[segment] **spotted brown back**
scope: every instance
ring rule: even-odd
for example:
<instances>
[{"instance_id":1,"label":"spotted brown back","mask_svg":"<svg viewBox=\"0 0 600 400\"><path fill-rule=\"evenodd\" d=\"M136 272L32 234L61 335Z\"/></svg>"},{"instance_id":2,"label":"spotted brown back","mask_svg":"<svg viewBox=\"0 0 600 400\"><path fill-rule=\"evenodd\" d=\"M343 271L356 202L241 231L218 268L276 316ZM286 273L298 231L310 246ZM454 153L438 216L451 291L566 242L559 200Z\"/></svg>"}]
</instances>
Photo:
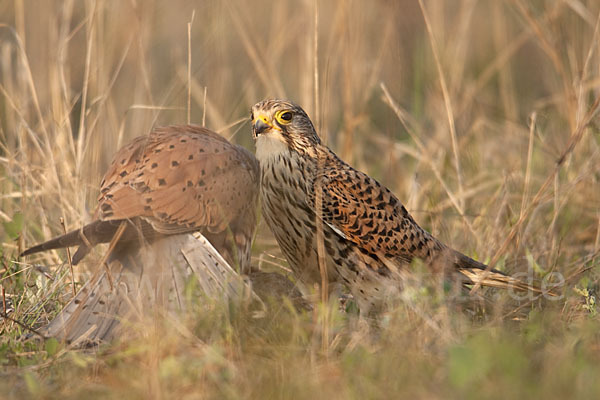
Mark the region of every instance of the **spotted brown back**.
<instances>
[{"instance_id":1,"label":"spotted brown back","mask_svg":"<svg viewBox=\"0 0 600 400\"><path fill-rule=\"evenodd\" d=\"M126 222L126 228L120 239L122 245L132 242L139 242L141 232L144 240L153 240L163 235L199 231L204 234L230 264L238 260L243 269L249 267L251 242L256 226L256 206L258 194L258 163L252 154L241 147L232 144L216 133L201 127L189 125L159 127L147 135L136 138L117 152L101 183L101 188L94 221L80 229L68 233L26 250L23 255L51 249L78 245L79 249L72 259L75 264L82 259L95 244L111 241L121 222Z\"/></svg>"},{"instance_id":2,"label":"spotted brown back","mask_svg":"<svg viewBox=\"0 0 600 400\"><path fill-rule=\"evenodd\" d=\"M253 156L241 147L233 145L219 135L204 128L193 126L171 126L157 129L147 136L139 137L117 153L101 184L101 192L98 200L97 217L102 220L113 220L144 216L157 232L171 234L204 228L213 233L223 231L231 220L248 210L252 198L256 198L256 184L258 177L257 165Z\"/></svg>"}]
</instances>

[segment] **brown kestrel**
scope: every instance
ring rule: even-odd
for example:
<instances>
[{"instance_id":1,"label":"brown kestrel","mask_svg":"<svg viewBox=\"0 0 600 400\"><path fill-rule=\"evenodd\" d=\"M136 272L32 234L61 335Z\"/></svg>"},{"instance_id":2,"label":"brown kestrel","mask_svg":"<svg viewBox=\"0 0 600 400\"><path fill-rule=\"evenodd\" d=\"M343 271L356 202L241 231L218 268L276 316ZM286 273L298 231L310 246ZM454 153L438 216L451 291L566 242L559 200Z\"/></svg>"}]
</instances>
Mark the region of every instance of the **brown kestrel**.
<instances>
[{"instance_id":1,"label":"brown kestrel","mask_svg":"<svg viewBox=\"0 0 600 400\"><path fill-rule=\"evenodd\" d=\"M393 193L374 179L348 165L326 146L322 144L309 117L301 107L285 100L265 100L253 106L251 116L256 147L256 154L261 170L261 196L263 215L297 278L306 285L321 282L322 275L319 265L318 236L322 237L329 283L344 283L352 292L362 313L367 312L401 290L408 264L415 258L422 259L432 271L460 278L463 282L497 287L529 289L525 283L507 276L448 247L419 226ZM318 235L318 226L322 226L322 234Z\"/></svg>"},{"instance_id":2,"label":"brown kestrel","mask_svg":"<svg viewBox=\"0 0 600 400\"><path fill-rule=\"evenodd\" d=\"M77 264L96 244L110 242L121 223L125 221L126 227L120 238L118 246L138 245L141 239L150 242L162 236L198 231L206 237L232 266L237 260L243 272L249 268L251 243L256 226L255 204L258 196L258 164L254 156L242 147L232 144L218 134L202 127L187 125L155 128L149 135L138 137L118 151L102 181L93 223L25 250L23 256L50 249L79 246L73 257L73 264Z\"/></svg>"},{"instance_id":3,"label":"brown kestrel","mask_svg":"<svg viewBox=\"0 0 600 400\"><path fill-rule=\"evenodd\" d=\"M148 326L146 319L161 315L175 316L186 307L185 289L190 277L194 277L204 297L212 299L222 296L242 298L251 291L237 272L230 267L237 261L242 271L249 272L251 243L255 232L259 173L257 160L246 150L230 143L218 134L197 126L171 126L156 129L146 136L139 137L118 151L102 181L95 221L81 228L26 250L23 255L61 247L80 246L72 260L75 265L97 244L107 242L114 245L104 268L96 269L91 278L62 310L41 332L70 342L94 343L109 340L122 335L122 329Z\"/></svg>"}]
</instances>

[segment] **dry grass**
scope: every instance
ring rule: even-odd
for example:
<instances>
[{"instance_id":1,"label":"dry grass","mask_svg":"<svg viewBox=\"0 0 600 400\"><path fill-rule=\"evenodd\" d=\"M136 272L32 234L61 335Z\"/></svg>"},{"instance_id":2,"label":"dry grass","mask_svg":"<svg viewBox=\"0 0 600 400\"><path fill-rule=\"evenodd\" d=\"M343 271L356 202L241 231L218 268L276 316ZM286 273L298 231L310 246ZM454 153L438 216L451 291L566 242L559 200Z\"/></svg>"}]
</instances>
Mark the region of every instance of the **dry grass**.
<instances>
[{"instance_id":1,"label":"dry grass","mask_svg":"<svg viewBox=\"0 0 600 400\"><path fill-rule=\"evenodd\" d=\"M61 232L60 218L64 216L68 230L90 220L101 176L115 150L129 139L147 132L153 126L190 121L205 124L251 149L247 117L250 106L265 97L287 97L305 106L324 139L341 157L390 186L422 225L458 249L509 272L528 272L537 279L552 271L565 276L564 298L556 302L524 301L520 305L488 306L474 318L419 290L383 319L378 329L368 333L348 314L338 312L334 302L323 312L299 314L282 305L262 319L255 319L233 306L199 307L186 326L168 329L147 327L144 340L128 341L93 352L76 351L52 341L42 343L22 341L22 328L9 320L0 321L0 397L182 397L272 398L519 397L600 398L600 336L596 303L600 261L600 144L598 109L600 94L600 7L596 0L342 1L53 1L13 0L0 2L0 200L1 304L12 317L34 328L48 320L71 296L69 267L61 251L19 261L17 255L23 247ZM285 270L285 263L266 227L262 226L254 248L255 259L263 268ZM76 281L82 282L88 274L84 266L75 268ZM320 335L320 317L327 316L328 335Z\"/></svg>"}]
</instances>

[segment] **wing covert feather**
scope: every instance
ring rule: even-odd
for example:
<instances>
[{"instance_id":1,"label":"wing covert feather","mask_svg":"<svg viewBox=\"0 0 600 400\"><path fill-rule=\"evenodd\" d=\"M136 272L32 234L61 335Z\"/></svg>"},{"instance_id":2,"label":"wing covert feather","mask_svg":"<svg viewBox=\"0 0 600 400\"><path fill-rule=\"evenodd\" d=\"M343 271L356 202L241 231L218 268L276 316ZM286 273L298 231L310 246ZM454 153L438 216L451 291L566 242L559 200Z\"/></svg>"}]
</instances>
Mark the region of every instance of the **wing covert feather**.
<instances>
[{"instance_id":1,"label":"wing covert feather","mask_svg":"<svg viewBox=\"0 0 600 400\"><path fill-rule=\"evenodd\" d=\"M255 159L243 148L231 144L216 133L194 126L172 126L156 129L149 135L137 138L129 145L118 152L102 182L97 211L98 219L107 220L145 217L158 232L170 234L206 228L211 232L221 232L235 216L244 210L247 203L256 196L258 180L258 166Z\"/></svg>"},{"instance_id":2,"label":"wing covert feather","mask_svg":"<svg viewBox=\"0 0 600 400\"><path fill-rule=\"evenodd\" d=\"M323 198L323 218L326 223L340 231L347 239L358 245L364 250L372 254L382 255L387 258L398 259L409 262L415 256L425 259L430 259L433 251L440 249L444 246L426 231L419 227L405 208L392 192L367 175L349 167L344 169L326 169L325 173L321 174Z\"/></svg>"}]
</instances>

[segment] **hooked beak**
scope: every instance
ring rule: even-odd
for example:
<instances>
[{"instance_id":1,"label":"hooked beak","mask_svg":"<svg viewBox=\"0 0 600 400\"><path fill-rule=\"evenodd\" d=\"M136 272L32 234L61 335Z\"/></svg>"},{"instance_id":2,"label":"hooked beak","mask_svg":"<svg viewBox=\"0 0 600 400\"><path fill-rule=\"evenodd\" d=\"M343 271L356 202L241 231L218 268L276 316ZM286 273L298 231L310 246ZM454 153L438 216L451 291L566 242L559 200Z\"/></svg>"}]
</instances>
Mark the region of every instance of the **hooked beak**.
<instances>
[{"instance_id":1,"label":"hooked beak","mask_svg":"<svg viewBox=\"0 0 600 400\"><path fill-rule=\"evenodd\" d=\"M253 131L255 139L259 135L271 128L273 127L267 123L264 118L260 118L256 118L256 119L253 126Z\"/></svg>"}]
</instances>

